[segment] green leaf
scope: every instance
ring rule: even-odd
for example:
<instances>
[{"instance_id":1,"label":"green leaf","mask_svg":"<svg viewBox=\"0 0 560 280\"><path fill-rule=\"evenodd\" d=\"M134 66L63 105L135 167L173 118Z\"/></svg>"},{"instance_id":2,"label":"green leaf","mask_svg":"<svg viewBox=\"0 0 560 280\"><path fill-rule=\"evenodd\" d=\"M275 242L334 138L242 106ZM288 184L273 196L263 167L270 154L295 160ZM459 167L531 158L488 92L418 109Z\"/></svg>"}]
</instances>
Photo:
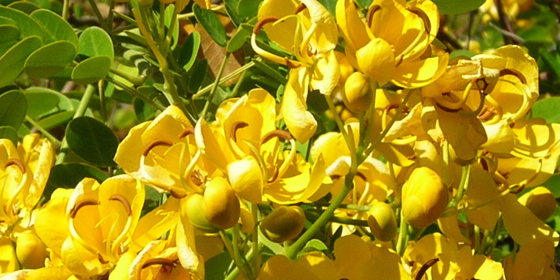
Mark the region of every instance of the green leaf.
<instances>
[{"instance_id":1,"label":"green leaf","mask_svg":"<svg viewBox=\"0 0 560 280\"><path fill-rule=\"evenodd\" d=\"M319 0L319 2L325 6L325 7L333 17L336 17L336 6L337 0Z\"/></svg>"},{"instance_id":2,"label":"green leaf","mask_svg":"<svg viewBox=\"0 0 560 280\"><path fill-rule=\"evenodd\" d=\"M61 17L57 14L51 11L43 9L32 12L31 17L40 24L44 31L44 44L46 44L57 41L67 41L72 44L77 51L79 46L78 45L78 38L71 25Z\"/></svg>"},{"instance_id":3,"label":"green leaf","mask_svg":"<svg viewBox=\"0 0 560 280\"><path fill-rule=\"evenodd\" d=\"M0 126L10 126L16 129L22 124L25 118L27 110L27 101L24 94L17 90L12 90L7 92L0 95Z\"/></svg>"},{"instance_id":4,"label":"green leaf","mask_svg":"<svg viewBox=\"0 0 560 280\"><path fill-rule=\"evenodd\" d=\"M139 122L143 122L147 121L151 119L155 116L155 111L153 107L151 105L147 104L139 98L134 98L133 102L134 110L136 117L136 118Z\"/></svg>"},{"instance_id":5,"label":"green leaf","mask_svg":"<svg viewBox=\"0 0 560 280\"><path fill-rule=\"evenodd\" d=\"M313 239L309 241L308 241L304 247L302 251L302 253L304 253L316 251L328 251L328 248L321 240L317 239Z\"/></svg>"},{"instance_id":6,"label":"green leaf","mask_svg":"<svg viewBox=\"0 0 560 280\"><path fill-rule=\"evenodd\" d=\"M168 30L171 26L171 22L173 17L173 12L175 8L173 4L171 4L166 7L164 15L165 17L165 25ZM178 18L175 18L175 23L172 36L172 43L170 47L173 51L176 47L178 43L179 33L179 23Z\"/></svg>"},{"instance_id":7,"label":"green leaf","mask_svg":"<svg viewBox=\"0 0 560 280\"><path fill-rule=\"evenodd\" d=\"M0 22L0 30L0 34L2 34L2 36L0 36L0 55L2 54L15 45L18 41L20 36L20 31L19 31L14 22L14 25L10 24L4 24ZM2 19L10 20L6 18ZM1 21L2 17L0 20Z\"/></svg>"},{"instance_id":8,"label":"green leaf","mask_svg":"<svg viewBox=\"0 0 560 280\"><path fill-rule=\"evenodd\" d=\"M237 4L237 10L240 16L246 18L253 18L253 17L257 16L258 8L262 0L240 0Z\"/></svg>"},{"instance_id":9,"label":"green leaf","mask_svg":"<svg viewBox=\"0 0 560 280\"><path fill-rule=\"evenodd\" d=\"M552 97L548 98L545 98L538 101L533 105L532 110L532 114L533 118L543 118L549 123L560 123L560 111L557 109L560 108L560 97Z\"/></svg>"},{"instance_id":10,"label":"green leaf","mask_svg":"<svg viewBox=\"0 0 560 280\"><path fill-rule=\"evenodd\" d=\"M102 182L108 178L107 174L95 167L84 163L63 163L57 165L52 168L45 190L43 194L45 197L49 197L56 188L75 188L78 183L87 177L96 179L98 182Z\"/></svg>"},{"instance_id":11,"label":"green leaf","mask_svg":"<svg viewBox=\"0 0 560 280\"><path fill-rule=\"evenodd\" d=\"M200 8L196 3L193 7L193 11L195 15L196 19L202 26L212 39L220 46L225 47L227 42L227 38L226 31L224 27L218 17L213 11L205 9Z\"/></svg>"},{"instance_id":12,"label":"green leaf","mask_svg":"<svg viewBox=\"0 0 560 280\"><path fill-rule=\"evenodd\" d=\"M48 78L62 71L73 61L76 56L76 49L74 45L67 41L59 41L43 46L31 54L26 61L24 67L29 76L35 78Z\"/></svg>"},{"instance_id":13,"label":"green leaf","mask_svg":"<svg viewBox=\"0 0 560 280\"><path fill-rule=\"evenodd\" d=\"M447 15L460 14L469 12L474 10L480 7L486 0L432 0L437 6L439 10L440 14Z\"/></svg>"},{"instance_id":14,"label":"green leaf","mask_svg":"<svg viewBox=\"0 0 560 280\"><path fill-rule=\"evenodd\" d=\"M16 1L7 6L10 7L14 9L16 9L23 12L27 14L30 14L35 11L39 9L39 7L33 3L20 1Z\"/></svg>"},{"instance_id":15,"label":"green leaf","mask_svg":"<svg viewBox=\"0 0 560 280\"><path fill-rule=\"evenodd\" d=\"M541 57L543 60L551 69L556 78L556 79L560 79L560 63L557 58L558 58L558 56L554 57L548 50L544 49L543 48L540 52Z\"/></svg>"},{"instance_id":16,"label":"green leaf","mask_svg":"<svg viewBox=\"0 0 560 280\"><path fill-rule=\"evenodd\" d=\"M243 24L238 29L234 36L231 38L227 44L226 49L229 52L234 52L241 48L246 41L246 38L250 37L252 33L245 28L244 29Z\"/></svg>"},{"instance_id":17,"label":"green leaf","mask_svg":"<svg viewBox=\"0 0 560 280\"><path fill-rule=\"evenodd\" d=\"M57 113L53 114L41 119L38 123L43 128L48 130L62 125L66 123L71 120L74 114L74 111L62 111Z\"/></svg>"},{"instance_id":18,"label":"green leaf","mask_svg":"<svg viewBox=\"0 0 560 280\"><path fill-rule=\"evenodd\" d=\"M28 104L27 115L33 119L39 119L53 114L62 111L73 111L74 109L71 100L67 96L62 94L58 92L47 88L37 87L32 87L21 91L25 94Z\"/></svg>"},{"instance_id":19,"label":"green leaf","mask_svg":"<svg viewBox=\"0 0 560 280\"><path fill-rule=\"evenodd\" d=\"M35 36L31 36L33 37L28 37L22 40L15 45L10 48L4 55L0 57L0 87L6 86L10 84L20 75L24 68L25 61L29 55L41 46L41 40Z\"/></svg>"},{"instance_id":20,"label":"green leaf","mask_svg":"<svg viewBox=\"0 0 560 280\"><path fill-rule=\"evenodd\" d=\"M17 146L18 138L18 134L17 132L13 127L9 126L0 126L0 138L8 139L15 145L13 146Z\"/></svg>"},{"instance_id":21,"label":"green leaf","mask_svg":"<svg viewBox=\"0 0 560 280\"><path fill-rule=\"evenodd\" d=\"M82 84L87 84L96 82L106 77L110 70L112 59L106 56L95 56L87 59L81 62L76 66L74 68L71 75L72 79L77 83Z\"/></svg>"},{"instance_id":22,"label":"green leaf","mask_svg":"<svg viewBox=\"0 0 560 280\"><path fill-rule=\"evenodd\" d=\"M79 39L79 54L88 57L104 56L108 57L112 61L114 57L113 43L109 35L102 29L94 26L95 27L90 27L83 31Z\"/></svg>"},{"instance_id":23,"label":"green leaf","mask_svg":"<svg viewBox=\"0 0 560 280\"><path fill-rule=\"evenodd\" d=\"M71 150L77 155L87 161L99 166L114 166L116 165L113 160L118 146L118 140L112 131L103 123L91 117L79 117L70 122L66 130L66 139Z\"/></svg>"},{"instance_id":24,"label":"green leaf","mask_svg":"<svg viewBox=\"0 0 560 280\"><path fill-rule=\"evenodd\" d=\"M25 38L31 36L37 36L41 42L43 38L43 31L39 24L32 18L28 15L18 10L8 7L4 7L0 6L0 16L9 18L16 22L17 26L20 30L21 34L21 38Z\"/></svg>"},{"instance_id":25,"label":"green leaf","mask_svg":"<svg viewBox=\"0 0 560 280\"><path fill-rule=\"evenodd\" d=\"M187 72L190 70L196 60L199 51L201 40L200 34L196 31L194 31L188 37L180 51L178 61L180 66Z\"/></svg>"},{"instance_id":26,"label":"green leaf","mask_svg":"<svg viewBox=\"0 0 560 280\"><path fill-rule=\"evenodd\" d=\"M191 70L188 74L189 76L188 83L187 87L189 92L193 93L197 92L200 87L201 86L207 71L208 67L208 63L206 59L201 59L203 60L197 60Z\"/></svg>"}]
</instances>

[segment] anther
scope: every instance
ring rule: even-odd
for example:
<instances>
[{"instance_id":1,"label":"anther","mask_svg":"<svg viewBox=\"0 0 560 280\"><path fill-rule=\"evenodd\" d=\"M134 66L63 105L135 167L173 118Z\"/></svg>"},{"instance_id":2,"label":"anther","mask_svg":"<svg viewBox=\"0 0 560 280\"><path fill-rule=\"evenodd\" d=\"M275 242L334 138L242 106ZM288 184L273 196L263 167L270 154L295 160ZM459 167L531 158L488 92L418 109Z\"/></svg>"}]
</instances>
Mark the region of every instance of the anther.
<instances>
[{"instance_id":1,"label":"anther","mask_svg":"<svg viewBox=\"0 0 560 280\"><path fill-rule=\"evenodd\" d=\"M155 258L148 260L140 267L143 269L144 269L151 266L157 265L166 266L171 268L175 266L175 263L172 261L168 259L162 258Z\"/></svg>"},{"instance_id":2,"label":"anther","mask_svg":"<svg viewBox=\"0 0 560 280\"><path fill-rule=\"evenodd\" d=\"M372 5L368 11L367 15L366 16L366 23L368 27L371 27L373 17L375 12L376 12L382 9L381 8L379 5Z\"/></svg>"},{"instance_id":3,"label":"anther","mask_svg":"<svg viewBox=\"0 0 560 280\"><path fill-rule=\"evenodd\" d=\"M366 177L363 173L359 172L357 172L356 175L357 176L361 178L364 182L367 182L367 178Z\"/></svg>"},{"instance_id":4,"label":"anther","mask_svg":"<svg viewBox=\"0 0 560 280\"><path fill-rule=\"evenodd\" d=\"M237 121L232 125L230 137L234 140L235 143L237 141L236 136L236 134L237 130L248 126L248 123L241 121Z\"/></svg>"},{"instance_id":5,"label":"anther","mask_svg":"<svg viewBox=\"0 0 560 280\"><path fill-rule=\"evenodd\" d=\"M428 15L422 10L415 7L407 7L407 11L408 10L412 13L416 14L417 16L421 18L424 23L426 33L429 34L431 31L431 24Z\"/></svg>"},{"instance_id":6,"label":"anther","mask_svg":"<svg viewBox=\"0 0 560 280\"><path fill-rule=\"evenodd\" d=\"M304 3L300 3L296 8L294 12L294 14L298 14L299 13L307 8L305 4Z\"/></svg>"},{"instance_id":7,"label":"anther","mask_svg":"<svg viewBox=\"0 0 560 280\"><path fill-rule=\"evenodd\" d=\"M281 138L288 141L292 140L293 138L289 132L282 130L274 130L266 134L262 137L260 142L261 145L267 142L273 138L276 137Z\"/></svg>"},{"instance_id":8,"label":"anther","mask_svg":"<svg viewBox=\"0 0 560 280\"><path fill-rule=\"evenodd\" d=\"M527 81L524 75L516 70L512 69L502 69L500 72L500 76L511 75L516 76L523 84L527 84Z\"/></svg>"},{"instance_id":9,"label":"anther","mask_svg":"<svg viewBox=\"0 0 560 280\"><path fill-rule=\"evenodd\" d=\"M70 216L72 219L75 218L76 215L79 210L83 207L88 206L92 206L99 205L99 201L92 199L85 199L77 203L74 206L71 210L70 212Z\"/></svg>"},{"instance_id":10,"label":"anther","mask_svg":"<svg viewBox=\"0 0 560 280\"><path fill-rule=\"evenodd\" d=\"M21 172L24 173L25 173L25 167L23 163L18 159L14 158L10 158L12 159L7 160L4 165L4 168L6 168L12 165L17 165Z\"/></svg>"},{"instance_id":11,"label":"anther","mask_svg":"<svg viewBox=\"0 0 560 280\"><path fill-rule=\"evenodd\" d=\"M255 25L253 29L253 34L258 34L258 33L262 28L265 24L272 23L273 23L279 20L281 18L273 16L269 16L262 19L258 22Z\"/></svg>"},{"instance_id":12,"label":"anther","mask_svg":"<svg viewBox=\"0 0 560 280\"><path fill-rule=\"evenodd\" d=\"M155 140L147 145L143 151L142 155L146 157L151 150L152 149L158 146L167 146L169 147L173 145L172 143L164 140Z\"/></svg>"},{"instance_id":13,"label":"anther","mask_svg":"<svg viewBox=\"0 0 560 280\"><path fill-rule=\"evenodd\" d=\"M169 190L169 191L172 197L173 196L175 198L180 199L185 197L188 195L179 193L178 192L172 189Z\"/></svg>"},{"instance_id":14,"label":"anther","mask_svg":"<svg viewBox=\"0 0 560 280\"><path fill-rule=\"evenodd\" d=\"M418 273L415 278L415 280L421 280L429 268L436 264L439 260L438 258L434 258L434 259L429 260L423 265L422 266L418 272Z\"/></svg>"},{"instance_id":15,"label":"anther","mask_svg":"<svg viewBox=\"0 0 560 280\"><path fill-rule=\"evenodd\" d=\"M132 210L129 202L123 195L119 194L114 194L108 199L111 201L118 201L122 203L125 208L126 211L128 216L130 216L132 212Z\"/></svg>"},{"instance_id":16,"label":"anther","mask_svg":"<svg viewBox=\"0 0 560 280\"><path fill-rule=\"evenodd\" d=\"M188 127L179 134L179 138L181 139L190 135L193 135L194 133L194 128L190 127Z\"/></svg>"}]
</instances>

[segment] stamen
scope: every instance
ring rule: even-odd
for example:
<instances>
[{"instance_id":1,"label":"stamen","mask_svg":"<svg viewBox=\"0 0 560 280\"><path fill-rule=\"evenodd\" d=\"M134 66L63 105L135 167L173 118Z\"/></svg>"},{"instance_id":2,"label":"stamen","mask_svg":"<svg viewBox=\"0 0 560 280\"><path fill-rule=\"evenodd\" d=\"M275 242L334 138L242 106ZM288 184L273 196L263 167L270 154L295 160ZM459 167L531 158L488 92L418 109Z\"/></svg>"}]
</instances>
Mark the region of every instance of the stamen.
<instances>
[{"instance_id":1,"label":"stamen","mask_svg":"<svg viewBox=\"0 0 560 280\"><path fill-rule=\"evenodd\" d=\"M173 189L170 189L169 191L172 197L173 196L175 198L180 199L185 197L188 195L185 193L180 193Z\"/></svg>"},{"instance_id":2,"label":"stamen","mask_svg":"<svg viewBox=\"0 0 560 280\"><path fill-rule=\"evenodd\" d=\"M527 81L524 75L516 70L512 69L502 69L500 72L500 76L511 75L516 76L523 84L527 84Z\"/></svg>"},{"instance_id":3,"label":"stamen","mask_svg":"<svg viewBox=\"0 0 560 280\"><path fill-rule=\"evenodd\" d=\"M97 257L100 262L100 263L105 264L109 263L109 261L105 260L101 254L102 253L97 253Z\"/></svg>"},{"instance_id":4,"label":"stamen","mask_svg":"<svg viewBox=\"0 0 560 280\"><path fill-rule=\"evenodd\" d=\"M307 8L305 4L304 3L300 3L296 8L294 12L294 14L298 14L299 13Z\"/></svg>"},{"instance_id":5,"label":"stamen","mask_svg":"<svg viewBox=\"0 0 560 280\"><path fill-rule=\"evenodd\" d=\"M114 194L108 199L111 201L118 201L122 203L125 208L126 211L128 216L130 216L132 212L132 210L129 202L123 195L119 194Z\"/></svg>"},{"instance_id":6,"label":"stamen","mask_svg":"<svg viewBox=\"0 0 560 280\"><path fill-rule=\"evenodd\" d=\"M366 176L362 173L358 171L356 174L356 176L360 177L364 182L367 182L367 180Z\"/></svg>"},{"instance_id":7,"label":"stamen","mask_svg":"<svg viewBox=\"0 0 560 280\"><path fill-rule=\"evenodd\" d=\"M155 140L147 145L144 150L142 154L143 156L147 156L148 154L151 150L152 149L158 146L167 146L169 147L173 145L174 144L165 140Z\"/></svg>"},{"instance_id":8,"label":"stamen","mask_svg":"<svg viewBox=\"0 0 560 280\"><path fill-rule=\"evenodd\" d=\"M258 22L255 25L253 29L253 34L258 34L258 33L262 28L265 24L272 23L273 23L279 20L281 18L274 16L269 16L262 19Z\"/></svg>"},{"instance_id":9,"label":"stamen","mask_svg":"<svg viewBox=\"0 0 560 280\"><path fill-rule=\"evenodd\" d=\"M371 5L366 16L366 23L369 28L371 28L372 20L375 12L376 12L382 9L381 8L379 5Z\"/></svg>"},{"instance_id":10,"label":"stamen","mask_svg":"<svg viewBox=\"0 0 560 280\"><path fill-rule=\"evenodd\" d=\"M82 207L89 206L99 205L100 204L99 201L92 199L85 199L75 204L73 208L72 208L70 212L70 216L73 220L74 219L77 213Z\"/></svg>"},{"instance_id":11,"label":"stamen","mask_svg":"<svg viewBox=\"0 0 560 280\"><path fill-rule=\"evenodd\" d=\"M262 145L269 141L270 140L275 137L281 138L288 141L292 140L293 138L289 132L282 130L274 130L264 135L261 139L260 144Z\"/></svg>"},{"instance_id":12,"label":"stamen","mask_svg":"<svg viewBox=\"0 0 560 280\"><path fill-rule=\"evenodd\" d=\"M158 265L164 266L171 267L171 268L175 266L175 263L172 261L168 259L162 258L154 258L149 260L148 260L140 267L143 269L144 269L151 266Z\"/></svg>"},{"instance_id":13,"label":"stamen","mask_svg":"<svg viewBox=\"0 0 560 280\"><path fill-rule=\"evenodd\" d=\"M431 24L428 15L422 10L416 7L407 7L407 10L421 18L424 23L425 30L428 35L430 34L431 30Z\"/></svg>"},{"instance_id":14,"label":"stamen","mask_svg":"<svg viewBox=\"0 0 560 280\"><path fill-rule=\"evenodd\" d=\"M194 128L192 127L188 127L179 134L179 138L181 139L190 135L194 135Z\"/></svg>"},{"instance_id":15,"label":"stamen","mask_svg":"<svg viewBox=\"0 0 560 280\"><path fill-rule=\"evenodd\" d=\"M415 278L415 280L421 280L429 268L436 264L439 260L438 258L434 258L434 259L429 260L423 265L422 266L418 272L418 273Z\"/></svg>"},{"instance_id":16,"label":"stamen","mask_svg":"<svg viewBox=\"0 0 560 280\"><path fill-rule=\"evenodd\" d=\"M237 130L248 126L248 123L241 121L237 121L232 125L230 137L235 141L233 142L237 142L236 135Z\"/></svg>"},{"instance_id":17,"label":"stamen","mask_svg":"<svg viewBox=\"0 0 560 280\"><path fill-rule=\"evenodd\" d=\"M4 168L6 168L12 165L17 165L21 172L24 173L25 173L25 167L23 163L18 159L14 158L10 158L12 159L7 160L4 165Z\"/></svg>"}]
</instances>

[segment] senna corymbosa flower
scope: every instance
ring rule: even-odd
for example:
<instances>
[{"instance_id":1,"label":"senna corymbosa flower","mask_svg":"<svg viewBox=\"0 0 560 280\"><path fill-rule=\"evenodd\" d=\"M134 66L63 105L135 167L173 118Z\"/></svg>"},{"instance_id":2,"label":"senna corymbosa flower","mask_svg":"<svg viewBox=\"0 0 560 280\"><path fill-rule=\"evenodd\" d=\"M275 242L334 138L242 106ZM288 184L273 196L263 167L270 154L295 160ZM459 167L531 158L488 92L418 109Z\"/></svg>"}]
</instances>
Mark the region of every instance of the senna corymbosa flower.
<instances>
[{"instance_id":1,"label":"senna corymbosa flower","mask_svg":"<svg viewBox=\"0 0 560 280\"><path fill-rule=\"evenodd\" d=\"M340 74L340 68L336 53L334 49L338 41L338 29L333 17L323 5L315 0L304 0L300 3L289 0L265 0L259 10L258 17L259 21L255 27L252 37L252 48L260 55L274 62L285 65L291 68L286 86L280 111L291 134L301 143L307 142L317 129L317 122L307 108L306 100L310 88L318 90L323 94L330 95L339 82ZM267 34L268 38L279 45L286 52L295 56L298 60L293 60L286 57L281 57L268 52L261 48L256 42L257 34L262 28ZM289 33L293 36L285 36Z\"/></svg>"},{"instance_id":2,"label":"senna corymbosa flower","mask_svg":"<svg viewBox=\"0 0 560 280\"><path fill-rule=\"evenodd\" d=\"M58 260L59 264L67 268L71 273L81 277L89 277L105 275L112 270L123 254L129 251L138 252L151 241L159 237L171 229L179 214L172 210L177 208L178 201L172 197L164 204L140 218L140 214L144 203L145 193L144 186L137 180L125 175L120 175L108 179L101 184L90 178L86 178L78 184L74 190L57 190L50 201L43 208L38 211L35 228L39 236L52 251L51 261Z\"/></svg>"},{"instance_id":3,"label":"senna corymbosa flower","mask_svg":"<svg viewBox=\"0 0 560 280\"><path fill-rule=\"evenodd\" d=\"M0 246L2 250L0 266L0 273L13 271L19 268L16 252L19 250L20 263L26 267L31 268L43 266L45 253L41 249L42 243L34 234L33 225L34 221L33 210L41 198L54 161L54 151L50 142L36 134L31 134L24 137L21 143L16 146L8 139L0 139ZM26 253L26 251L37 249L35 258ZM13 243L20 243L20 249L14 248ZM22 240L18 241L18 236L22 236Z\"/></svg>"},{"instance_id":4,"label":"senna corymbosa flower","mask_svg":"<svg viewBox=\"0 0 560 280\"><path fill-rule=\"evenodd\" d=\"M439 77L443 72L448 61L448 54L431 46L439 27L439 15L437 7L433 2L426 0L413 1L407 2L403 0L389 0L377 1L371 4L364 23L360 18L352 0L338 1L336 7L337 23L346 42L346 55L352 65L378 84L382 85L390 81L400 86L407 88L421 87L430 83Z\"/></svg>"},{"instance_id":5,"label":"senna corymbosa flower","mask_svg":"<svg viewBox=\"0 0 560 280\"><path fill-rule=\"evenodd\" d=\"M261 89L254 89L247 95L237 99L226 100L218 109L215 122L209 123L203 120L198 121L195 131L197 144L206 158L220 170L226 174L232 188L239 197L253 203L260 203L267 200L282 204L289 204L321 198L314 195L324 187L325 166L322 158L317 159L313 165L304 161L297 153L296 143L289 133L276 129L275 121L276 117L275 100L269 93ZM283 140L285 144L290 146L289 150L283 150L282 145Z\"/></svg>"}]
</instances>

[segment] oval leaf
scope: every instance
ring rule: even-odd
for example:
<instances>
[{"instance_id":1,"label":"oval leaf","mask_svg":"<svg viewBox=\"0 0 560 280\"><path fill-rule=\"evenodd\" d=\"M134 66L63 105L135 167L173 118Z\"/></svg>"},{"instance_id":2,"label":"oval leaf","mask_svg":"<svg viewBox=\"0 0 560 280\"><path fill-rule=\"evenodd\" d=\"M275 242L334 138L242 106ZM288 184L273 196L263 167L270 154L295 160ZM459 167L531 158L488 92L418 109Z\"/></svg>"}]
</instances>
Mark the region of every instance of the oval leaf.
<instances>
[{"instance_id":1,"label":"oval leaf","mask_svg":"<svg viewBox=\"0 0 560 280\"><path fill-rule=\"evenodd\" d=\"M75 188L78 183L87 177L96 179L98 182L102 182L108 178L107 174L95 167L87 164L81 163L63 163L55 166L51 169L51 171L48 182L43 194L45 197L49 197L56 188Z\"/></svg>"},{"instance_id":2,"label":"oval leaf","mask_svg":"<svg viewBox=\"0 0 560 280\"><path fill-rule=\"evenodd\" d=\"M474 10L481 6L486 0L432 0L437 6L441 14L447 15L460 14L469 12Z\"/></svg>"},{"instance_id":3,"label":"oval leaf","mask_svg":"<svg viewBox=\"0 0 560 280\"><path fill-rule=\"evenodd\" d=\"M67 122L71 120L74 114L74 111L64 111L53 114L41 119L38 123L41 127L48 130L62 125L67 123Z\"/></svg>"},{"instance_id":4,"label":"oval leaf","mask_svg":"<svg viewBox=\"0 0 560 280\"><path fill-rule=\"evenodd\" d=\"M191 69L198 55L199 50L201 42L201 39L200 35L197 31L193 31L188 37L180 51L179 58L178 57L179 64L187 73Z\"/></svg>"},{"instance_id":5,"label":"oval leaf","mask_svg":"<svg viewBox=\"0 0 560 280\"><path fill-rule=\"evenodd\" d=\"M96 82L106 77L109 72L111 65L112 59L106 56L95 56L87 59L79 63L73 70L71 75L72 79L77 83L82 84L87 84Z\"/></svg>"},{"instance_id":6,"label":"oval leaf","mask_svg":"<svg viewBox=\"0 0 560 280\"><path fill-rule=\"evenodd\" d=\"M0 95L0 126L10 126L16 129L22 124L25 118L27 110L27 101L24 94L17 90L12 90L7 92Z\"/></svg>"},{"instance_id":7,"label":"oval leaf","mask_svg":"<svg viewBox=\"0 0 560 280\"><path fill-rule=\"evenodd\" d=\"M0 126L0 138L8 139L15 145L13 146L17 146L18 139L18 135L17 132L13 127L9 126Z\"/></svg>"},{"instance_id":8,"label":"oval leaf","mask_svg":"<svg viewBox=\"0 0 560 280\"><path fill-rule=\"evenodd\" d=\"M226 47L227 41L226 30L217 16L213 11L205 9L200 8L196 3L193 7L193 11L195 15L197 21L201 24L204 29L217 44L223 47Z\"/></svg>"},{"instance_id":9,"label":"oval leaf","mask_svg":"<svg viewBox=\"0 0 560 280\"><path fill-rule=\"evenodd\" d=\"M77 51L78 47L78 38L71 25L61 17L57 14L49 10L44 9L40 9L35 11L30 15L34 20L40 24L44 31L44 44L46 44L57 41L66 41L72 44Z\"/></svg>"},{"instance_id":10,"label":"oval leaf","mask_svg":"<svg viewBox=\"0 0 560 280\"><path fill-rule=\"evenodd\" d=\"M77 155L87 161L100 166L115 166L113 159L117 149L118 141L113 132L103 123L91 117L79 117L70 122L66 130L66 140L71 150Z\"/></svg>"},{"instance_id":11,"label":"oval leaf","mask_svg":"<svg viewBox=\"0 0 560 280\"><path fill-rule=\"evenodd\" d=\"M19 28L21 33L21 37L23 38L31 36L37 36L42 42L43 35L43 31L39 24L32 18L26 14L18 10L8 7L4 7L0 6L0 16L9 18L17 23L17 27Z\"/></svg>"},{"instance_id":12,"label":"oval leaf","mask_svg":"<svg viewBox=\"0 0 560 280\"><path fill-rule=\"evenodd\" d=\"M560 123L560 111L557 109L560 108L560 97L552 97L546 98L540 100L536 102L532 108L532 114L533 118L543 118L549 123Z\"/></svg>"},{"instance_id":13,"label":"oval leaf","mask_svg":"<svg viewBox=\"0 0 560 280\"><path fill-rule=\"evenodd\" d=\"M24 67L29 76L36 78L48 78L64 70L74 59L76 55L76 49L74 45L67 41L57 41L40 48L31 54L26 61Z\"/></svg>"},{"instance_id":14,"label":"oval leaf","mask_svg":"<svg viewBox=\"0 0 560 280\"><path fill-rule=\"evenodd\" d=\"M51 115L60 111L73 111L74 109L71 100L67 96L60 93L56 91L46 88L36 87L32 87L22 91L25 95L28 102L28 108L27 115L33 119L37 119L45 117Z\"/></svg>"},{"instance_id":15,"label":"oval leaf","mask_svg":"<svg viewBox=\"0 0 560 280\"><path fill-rule=\"evenodd\" d=\"M0 87L6 86L10 84L20 75L24 68L25 61L29 55L41 46L41 40L35 36L31 36L33 37L28 37L22 40L8 50L0 59L0 73L2 73L0 76Z\"/></svg>"},{"instance_id":16,"label":"oval leaf","mask_svg":"<svg viewBox=\"0 0 560 280\"><path fill-rule=\"evenodd\" d=\"M83 31L79 39L79 54L87 57L104 56L109 57L111 61L114 59L114 53L112 41L109 35L102 29L94 26L95 27L90 27Z\"/></svg>"}]
</instances>

